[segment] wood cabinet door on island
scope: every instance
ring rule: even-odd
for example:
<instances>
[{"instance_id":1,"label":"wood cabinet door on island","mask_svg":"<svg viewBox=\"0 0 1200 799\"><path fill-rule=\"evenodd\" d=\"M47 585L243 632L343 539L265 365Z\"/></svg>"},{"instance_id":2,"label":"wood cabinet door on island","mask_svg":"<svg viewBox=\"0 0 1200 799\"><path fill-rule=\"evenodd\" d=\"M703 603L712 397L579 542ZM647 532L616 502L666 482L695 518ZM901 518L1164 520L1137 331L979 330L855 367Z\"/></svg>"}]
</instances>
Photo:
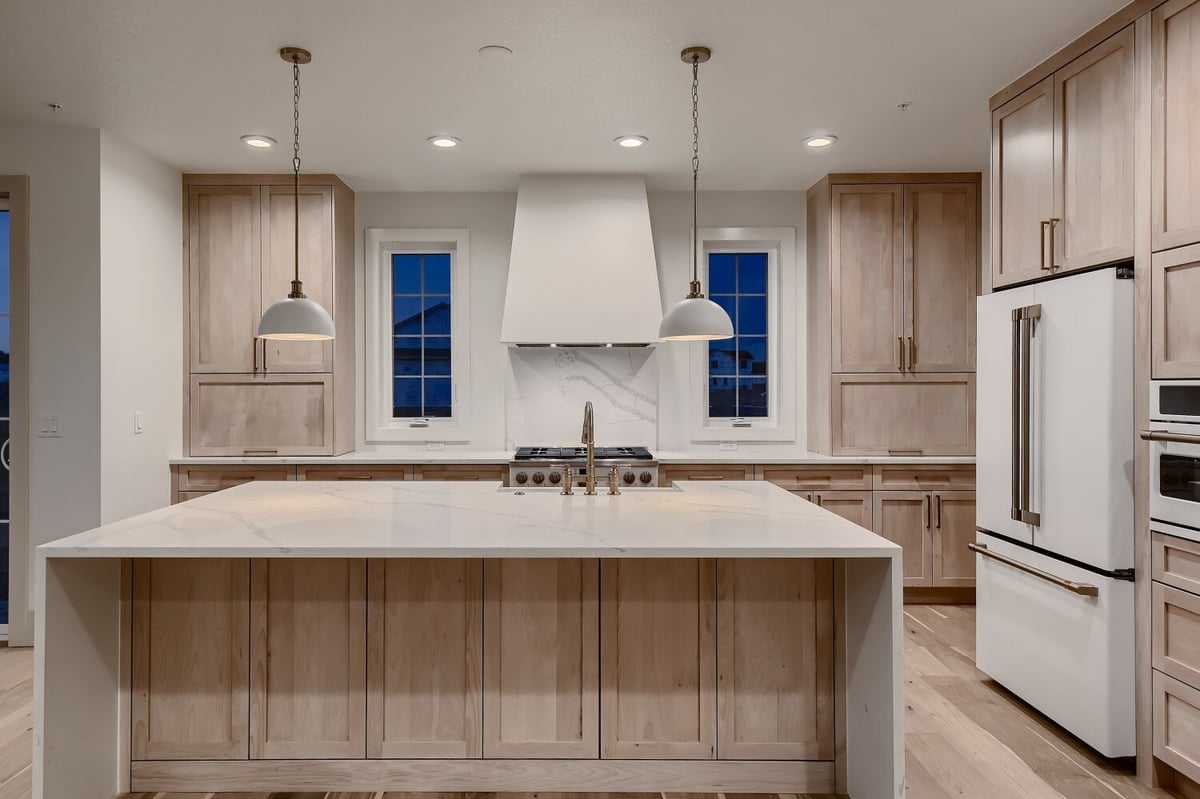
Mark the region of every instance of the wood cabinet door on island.
<instances>
[{"instance_id":1,"label":"wood cabinet door on island","mask_svg":"<svg viewBox=\"0 0 1200 799\"><path fill-rule=\"evenodd\" d=\"M485 562L484 663L484 758L571 758L594 759L599 757L599 614L598 561L594 559L494 559Z\"/></svg>"},{"instance_id":2,"label":"wood cabinet door on island","mask_svg":"<svg viewBox=\"0 0 1200 799\"><path fill-rule=\"evenodd\" d=\"M250 753L251 759L283 759L364 758L365 752L366 561L362 559L280 559L254 559L251 564Z\"/></svg>"},{"instance_id":3,"label":"wood cabinet door on island","mask_svg":"<svg viewBox=\"0 0 1200 799\"><path fill-rule=\"evenodd\" d=\"M715 563L710 559L614 559L601 562L601 757L619 759L713 759L716 753L715 670Z\"/></svg>"},{"instance_id":4,"label":"wood cabinet door on island","mask_svg":"<svg viewBox=\"0 0 1200 799\"><path fill-rule=\"evenodd\" d=\"M132 760L180 760L247 759L248 751L249 560L243 559L152 559L133 562L132 625Z\"/></svg>"},{"instance_id":5,"label":"wood cabinet door on island","mask_svg":"<svg viewBox=\"0 0 1200 799\"><path fill-rule=\"evenodd\" d=\"M482 753L482 562L476 558L372 559L368 565L367 757L374 758L477 758Z\"/></svg>"},{"instance_id":6,"label":"wood cabinet door on island","mask_svg":"<svg viewBox=\"0 0 1200 799\"><path fill-rule=\"evenodd\" d=\"M718 758L757 760L832 760L834 755L834 665L833 568L831 560L783 559L723 559L718 562L717 584L718 674Z\"/></svg>"}]
</instances>

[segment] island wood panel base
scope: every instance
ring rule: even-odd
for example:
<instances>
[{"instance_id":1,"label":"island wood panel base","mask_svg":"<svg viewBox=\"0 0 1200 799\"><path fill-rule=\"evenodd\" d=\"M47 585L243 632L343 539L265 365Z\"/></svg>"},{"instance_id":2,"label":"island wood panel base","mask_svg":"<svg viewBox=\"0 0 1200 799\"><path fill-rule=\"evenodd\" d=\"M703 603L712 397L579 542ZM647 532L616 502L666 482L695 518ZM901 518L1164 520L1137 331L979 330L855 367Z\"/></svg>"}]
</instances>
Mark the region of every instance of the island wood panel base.
<instances>
[{"instance_id":1,"label":"island wood panel base","mask_svg":"<svg viewBox=\"0 0 1200 799\"><path fill-rule=\"evenodd\" d=\"M294 792L309 791L514 792L559 792L824 793L834 793L834 763L817 761L564 760L563 760L420 760L206 761L145 761L132 764L130 788L136 792Z\"/></svg>"}]
</instances>

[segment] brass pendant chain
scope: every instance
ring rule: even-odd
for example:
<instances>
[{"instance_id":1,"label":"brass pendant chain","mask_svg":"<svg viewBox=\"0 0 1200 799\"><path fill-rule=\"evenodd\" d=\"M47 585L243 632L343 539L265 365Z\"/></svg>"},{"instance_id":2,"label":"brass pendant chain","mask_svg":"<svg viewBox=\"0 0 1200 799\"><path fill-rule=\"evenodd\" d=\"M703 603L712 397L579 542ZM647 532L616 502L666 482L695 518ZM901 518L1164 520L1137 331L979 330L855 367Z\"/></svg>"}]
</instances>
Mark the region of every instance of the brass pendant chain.
<instances>
[{"instance_id":1,"label":"brass pendant chain","mask_svg":"<svg viewBox=\"0 0 1200 799\"><path fill-rule=\"evenodd\" d=\"M688 298L704 298L698 276L699 251L697 246L698 230L698 173L700 164L699 153L698 77L699 54L694 54L692 58L693 77L692 86L693 155L691 160L693 172L693 224L691 240L692 279Z\"/></svg>"},{"instance_id":2,"label":"brass pendant chain","mask_svg":"<svg viewBox=\"0 0 1200 799\"><path fill-rule=\"evenodd\" d=\"M299 153L300 147L299 106L300 92L299 69L299 57L293 54L294 122L293 166L294 172L294 280L289 298L297 299L305 297L299 275L299 184L301 161Z\"/></svg>"}]
</instances>

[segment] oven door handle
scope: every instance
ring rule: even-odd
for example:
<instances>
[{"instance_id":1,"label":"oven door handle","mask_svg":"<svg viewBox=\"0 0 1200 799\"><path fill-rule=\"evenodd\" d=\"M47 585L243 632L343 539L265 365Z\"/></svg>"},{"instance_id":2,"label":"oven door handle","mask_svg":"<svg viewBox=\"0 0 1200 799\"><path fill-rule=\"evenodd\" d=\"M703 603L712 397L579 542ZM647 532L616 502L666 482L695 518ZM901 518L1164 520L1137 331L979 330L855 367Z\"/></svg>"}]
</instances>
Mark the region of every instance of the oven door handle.
<instances>
[{"instance_id":1,"label":"oven door handle","mask_svg":"<svg viewBox=\"0 0 1200 799\"><path fill-rule=\"evenodd\" d=\"M1144 430L1139 433L1141 439L1147 441L1176 443L1196 445L1200 445L1200 435L1192 435L1159 430Z\"/></svg>"}]
</instances>

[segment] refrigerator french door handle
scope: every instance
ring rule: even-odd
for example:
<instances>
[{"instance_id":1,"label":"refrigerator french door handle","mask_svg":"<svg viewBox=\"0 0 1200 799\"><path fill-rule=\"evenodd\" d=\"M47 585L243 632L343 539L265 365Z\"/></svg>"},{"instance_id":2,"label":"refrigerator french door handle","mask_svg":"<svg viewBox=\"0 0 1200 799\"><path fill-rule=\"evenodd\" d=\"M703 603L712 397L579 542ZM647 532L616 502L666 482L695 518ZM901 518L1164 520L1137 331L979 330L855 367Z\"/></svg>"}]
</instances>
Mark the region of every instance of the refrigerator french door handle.
<instances>
[{"instance_id":1,"label":"refrigerator french door handle","mask_svg":"<svg viewBox=\"0 0 1200 799\"><path fill-rule=\"evenodd\" d=\"M1013 520L1036 526L1040 526L1040 515L1030 510L1032 457L1031 426L1032 408L1031 385L1031 345L1035 321L1041 317L1041 305L1018 307L1012 311L1013 372L1012 377L1012 504L1010 516Z\"/></svg>"},{"instance_id":2,"label":"refrigerator french door handle","mask_svg":"<svg viewBox=\"0 0 1200 799\"><path fill-rule=\"evenodd\" d=\"M973 543L968 543L968 549L984 557L996 560L1017 570L1031 575L1078 595L1092 597L1099 597L1099 588L1095 585L1074 582L1042 570L995 552L990 551L986 544Z\"/></svg>"},{"instance_id":3,"label":"refrigerator french door handle","mask_svg":"<svg viewBox=\"0 0 1200 799\"><path fill-rule=\"evenodd\" d=\"M1011 384L1011 401L1010 405L1011 417L1011 497L1010 518L1020 521L1022 512L1021 501L1021 446L1022 442L1020 409L1022 392L1022 373L1020 357L1021 349L1021 307L1012 310Z\"/></svg>"}]
</instances>

